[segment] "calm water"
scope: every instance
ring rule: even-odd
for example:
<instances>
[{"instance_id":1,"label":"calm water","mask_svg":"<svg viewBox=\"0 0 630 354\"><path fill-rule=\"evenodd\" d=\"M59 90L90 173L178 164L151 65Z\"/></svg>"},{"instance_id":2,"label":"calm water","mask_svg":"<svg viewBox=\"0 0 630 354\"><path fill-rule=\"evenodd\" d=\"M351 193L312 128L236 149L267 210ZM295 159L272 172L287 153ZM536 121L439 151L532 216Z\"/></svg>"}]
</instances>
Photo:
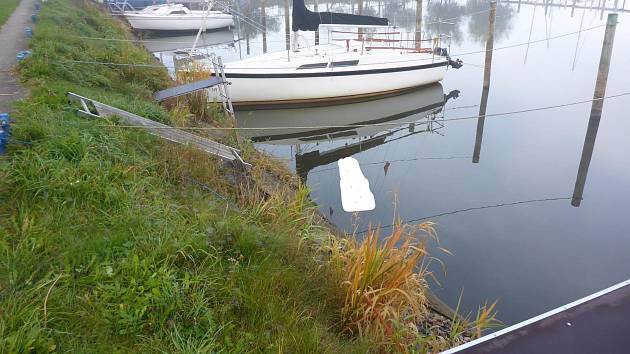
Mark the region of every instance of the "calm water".
<instances>
[{"instance_id":1,"label":"calm water","mask_svg":"<svg viewBox=\"0 0 630 354\"><path fill-rule=\"evenodd\" d=\"M439 273L440 285L432 285L438 295L454 307L461 291L468 311L484 301L499 299L500 318L506 324L515 323L630 278L630 138L630 96L606 100L581 204L577 208L570 204L591 109L590 103L504 116L486 117L478 164L472 162L478 119L448 120L478 115L482 87L484 54L456 55L485 49L488 12L450 19L453 25L426 24L427 33L450 32L453 36L451 53L466 63L461 70L449 70L443 83L402 95L374 101L326 107L238 112L239 125L252 127L315 126L379 123L371 127L332 129L267 130L248 133L263 149L287 161L307 182L322 211L342 228L363 230L368 223L391 224L395 200L398 214L404 220L430 219L436 222L440 243L454 255L435 253L446 263L447 275ZM491 114L586 100L593 97L604 27L575 35L494 52L487 113ZM605 24L606 16L595 10L549 7L500 3L498 9L494 48L527 42L532 27L531 40L539 40L579 30ZM358 160L376 198L376 209L356 216L342 211L336 160L349 155ZM620 12L606 95L630 91L630 14ZM244 40L233 42L229 32L207 34L203 39L207 50L216 52L228 61L255 54L262 53L261 33L243 24ZM451 2L445 5L431 1L425 11L424 23L488 9L486 2ZM284 49L282 9L271 5L267 10L269 51ZM412 29L415 11L409 2L405 8L401 2L382 2L380 12L401 26ZM341 11L350 4L334 4L330 10ZM166 65L173 65L167 51L162 56ZM378 1L365 13L378 13Z\"/></svg>"}]
</instances>

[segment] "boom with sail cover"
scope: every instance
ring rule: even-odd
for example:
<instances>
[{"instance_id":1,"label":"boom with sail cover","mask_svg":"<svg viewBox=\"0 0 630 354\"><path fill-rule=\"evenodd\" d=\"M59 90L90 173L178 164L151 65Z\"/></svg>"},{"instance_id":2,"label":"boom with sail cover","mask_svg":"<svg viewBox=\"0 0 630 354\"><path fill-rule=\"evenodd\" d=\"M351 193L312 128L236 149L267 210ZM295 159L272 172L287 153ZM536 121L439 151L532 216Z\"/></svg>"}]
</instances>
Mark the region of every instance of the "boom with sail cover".
<instances>
[{"instance_id":1,"label":"boom with sail cover","mask_svg":"<svg viewBox=\"0 0 630 354\"><path fill-rule=\"evenodd\" d=\"M307 9L303 0L293 0L292 23L292 29L294 32L299 30L306 31L317 31L320 24L339 24L365 26L372 25L383 26L387 26L390 22L385 18L329 12L313 12Z\"/></svg>"}]
</instances>

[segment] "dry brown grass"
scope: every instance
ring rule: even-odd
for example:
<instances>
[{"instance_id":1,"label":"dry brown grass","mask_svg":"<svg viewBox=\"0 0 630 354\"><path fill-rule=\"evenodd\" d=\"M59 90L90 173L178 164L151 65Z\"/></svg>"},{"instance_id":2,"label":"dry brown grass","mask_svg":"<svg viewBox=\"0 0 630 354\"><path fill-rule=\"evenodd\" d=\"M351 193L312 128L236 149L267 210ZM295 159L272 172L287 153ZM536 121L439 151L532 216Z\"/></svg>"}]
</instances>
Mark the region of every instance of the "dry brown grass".
<instances>
[{"instance_id":1,"label":"dry brown grass","mask_svg":"<svg viewBox=\"0 0 630 354\"><path fill-rule=\"evenodd\" d=\"M204 122L211 122L215 120L217 111L214 107L214 103L210 102L208 93L205 89L173 99L175 107L184 105L187 106L191 114L195 117L197 121ZM185 68L187 70L180 70L176 72L176 82L179 84L184 84L209 79L212 73L210 69L199 63L193 62Z\"/></svg>"},{"instance_id":2,"label":"dry brown grass","mask_svg":"<svg viewBox=\"0 0 630 354\"><path fill-rule=\"evenodd\" d=\"M397 224L389 235L379 244L382 229L370 227L365 237L361 241L354 237L344 240L334 240L324 247L330 254L330 260L343 287L344 298L341 313L342 324L344 330L361 338L369 338L389 347L404 351L409 344L417 339L418 331L416 325L422 321L428 310L425 292L429 288L425 279L430 273L427 268L430 258L427 251L427 242L436 236L431 222L418 225L407 225Z\"/></svg>"}]
</instances>

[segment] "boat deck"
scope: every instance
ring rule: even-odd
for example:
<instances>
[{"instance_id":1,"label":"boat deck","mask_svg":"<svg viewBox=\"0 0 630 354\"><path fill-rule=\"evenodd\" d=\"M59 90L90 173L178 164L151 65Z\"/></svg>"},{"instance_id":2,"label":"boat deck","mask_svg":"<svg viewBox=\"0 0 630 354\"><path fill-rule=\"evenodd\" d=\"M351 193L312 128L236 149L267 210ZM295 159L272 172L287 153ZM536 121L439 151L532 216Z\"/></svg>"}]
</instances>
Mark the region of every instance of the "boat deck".
<instances>
[{"instance_id":1,"label":"boat deck","mask_svg":"<svg viewBox=\"0 0 630 354\"><path fill-rule=\"evenodd\" d=\"M539 353L575 354L584 353L630 353L630 280L624 282L554 310L463 345L444 352L448 354L453 353L467 354L480 353L497 353L506 354Z\"/></svg>"},{"instance_id":2,"label":"boat deck","mask_svg":"<svg viewBox=\"0 0 630 354\"><path fill-rule=\"evenodd\" d=\"M276 71L281 70L296 70L313 71L330 70L334 68L339 71L354 71L358 68L367 69L386 66L391 67L403 67L412 65L427 64L448 61L445 57L425 52L410 52L404 48L394 48L369 50L356 45L348 47L334 44L324 44L299 49L299 51L284 51L269 53L225 64L226 72L237 70L241 72L258 72L262 70Z\"/></svg>"}]
</instances>

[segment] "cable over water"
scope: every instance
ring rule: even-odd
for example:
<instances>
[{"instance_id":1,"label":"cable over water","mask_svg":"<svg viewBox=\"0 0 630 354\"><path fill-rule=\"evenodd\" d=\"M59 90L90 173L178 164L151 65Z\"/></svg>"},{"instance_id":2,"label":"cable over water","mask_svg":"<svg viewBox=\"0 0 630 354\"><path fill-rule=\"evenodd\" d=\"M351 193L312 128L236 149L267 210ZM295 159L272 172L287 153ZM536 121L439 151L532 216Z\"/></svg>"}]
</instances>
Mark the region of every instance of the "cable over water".
<instances>
[{"instance_id":1,"label":"cable over water","mask_svg":"<svg viewBox=\"0 0 630 354\"><path fill-rule=\"evenodd\" d=\"M476 207L472 207L450 211L422 217L407 220L403 223L410 223L422 221L439 217L450 215L477 210L496 208L508 206L513 206L517 205L551 201L570 200L573 198L571 197L553 197L549 198L545 198L525 200L513 202L505 202L497 204L480 206ZM380 225L381 229L390 228L396 224L389 224L387 225L381 226ZM369 230L367 229L355 233L357 234L364 234Z\"/></svg>"},{"instance_id":2,"label":"cable over water","mask_svg":"<svg viewBox=\"0 0 630 354\"><path fill-rule=\"evenodd\" d=\"M360 166L378 165L386 163L407 162L425 160L443 160L466 159L471 159L473 156L445 156L441 157L420 157L404 159L392 159L379 161L367 162L359 162ZM321 169L314 171L310 171L311 174L324 172L338 169L338 167L333 167L329 168Z\"/></svg>"},{"instance_id":3,"label":"cable over water","mask_svg":"<svg viewBox=\"0 0 630 354\"><path fill-rule=\"evenodd\" d=\"M179 128L175 127L148 127L132 125L99 125L103 127L130 128L157 129L175 129L197 131L255 131L290 130L327 129L325 128L346 128L353 127L353 128L382 126L384 127L399 126L417 123L417 119L416 121L400 122L389 122L365 124L339 125L292 126L260 127L183 127ZM531 108L527 108L519 110L481 115L476 115L439 119L438 122L460 121L473 119L504 116L526 113L545 110L561 108L603 100L617 98L630 95L630 91L603 97L560 104Z\"/></svg>"}]
</instances>

